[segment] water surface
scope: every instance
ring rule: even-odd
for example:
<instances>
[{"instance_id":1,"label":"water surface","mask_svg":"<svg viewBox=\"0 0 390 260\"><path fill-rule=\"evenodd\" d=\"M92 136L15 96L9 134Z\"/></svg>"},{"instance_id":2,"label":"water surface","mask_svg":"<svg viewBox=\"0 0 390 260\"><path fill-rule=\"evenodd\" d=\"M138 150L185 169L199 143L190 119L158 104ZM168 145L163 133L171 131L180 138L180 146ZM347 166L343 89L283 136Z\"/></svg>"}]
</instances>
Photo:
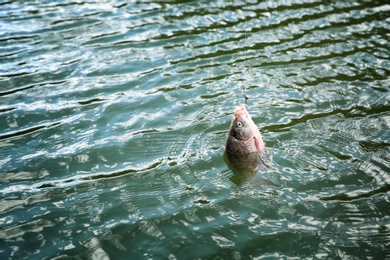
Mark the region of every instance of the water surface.
<instances>
[{"instance_id":1,"label":"water surface","mask_svg":"<svg viewBox=\"0 0 390 260\"><path fill-rule=\"evenodd\" d=\"M0 4L0 254L2 259L45 259L74 257L104 259L145 258L202 259L303 258L333 259L344 258L390 258L390 155L390 122L389 67L390 5L382 1L134 1L113 1L9 1ZM264 136L272 167L251 177L235 176L224 161L224 145L235 106L244 103L244 90L249 98L247 108Z\"/></svg>"}]
</instances>

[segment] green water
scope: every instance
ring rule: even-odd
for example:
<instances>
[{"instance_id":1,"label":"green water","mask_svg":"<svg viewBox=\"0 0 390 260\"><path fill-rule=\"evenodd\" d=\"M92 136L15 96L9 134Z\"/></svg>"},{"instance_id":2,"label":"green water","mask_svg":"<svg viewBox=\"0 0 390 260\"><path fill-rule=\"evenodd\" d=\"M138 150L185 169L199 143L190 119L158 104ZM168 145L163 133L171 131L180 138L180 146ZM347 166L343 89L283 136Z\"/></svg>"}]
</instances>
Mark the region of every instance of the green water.
<instances>
[{"instance_id":1,"label":"green water","mask_svg":"<svg viewBox=\"0 0 390 260\"><path fill-rule=\"evenodd\" d=\"M0 3L0 259L64 259L72 257L98 259L290 259L381 259L390 258L390 97L389 93L390 79L390 5L384 1L122 1L12 1ZM254 176L236 176L225 163L224 147L234 108L244 102L244 89L249 99L246 107L263 135L270 161L270 169L263 169Z\"/></svg>"}]
</instances>

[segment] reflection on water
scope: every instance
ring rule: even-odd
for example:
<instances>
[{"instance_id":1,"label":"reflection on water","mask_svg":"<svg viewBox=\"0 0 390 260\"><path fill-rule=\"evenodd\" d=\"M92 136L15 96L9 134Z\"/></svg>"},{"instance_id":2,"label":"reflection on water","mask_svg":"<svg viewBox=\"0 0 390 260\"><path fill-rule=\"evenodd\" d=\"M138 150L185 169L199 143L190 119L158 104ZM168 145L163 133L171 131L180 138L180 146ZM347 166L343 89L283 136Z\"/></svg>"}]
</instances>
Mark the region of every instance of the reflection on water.
<instances>
[{"instance_id":1,"label":"reflection on water","mask_svg":"<svg viewBox=\"0 0 390 260\"><path fill-rule=\"evenodd\" d=\"M230 178L235 184L240 185L251 179L257 175L265 175L265 172L271 169L269 158L267 156L264 152L256 152L245 154L234 154L227 151L224 154L224 160L227 165L231 170L233 172L233 176ZM268 181L269 184L272 184L272 182ZM268 182L266 181L264 184Z\"/></svg>"},{"instance_id":2,"label":"reflection on water","mask_svg":"<svg viewBox=\"0 0 390 260\"><path fill-rule=\"evenodd\" d=\"M260 152L256 152L247 154L233 154L227 151L224 154L224 158L226 163L233 172L235 177L234 180L237 180L238 184L240 183L240 179L243 181L248 180L254 177L258 172L260 175L260 167L262 166L262 162L260 160Z\"/></svg>"},{"instance_id":3,"label":"reflection on water","mask_svg":"<svg viewBox=\"0 0 390 260\"><path fill-rule=\"evenodd\" d=\"M189 258L278 258L389 258L390 221L388 211L390 178L389 135L389 16L390 6L382 1L264 1L190 1L120 2L112 0L104 2L7 1L0 4L0 252L2 259L35 259L71 257L92 258ZM241 174L229 164L224 149L233 107L244 103L244 87L253 120L259 127L270 155L271 167Z\"/></svg>"}]
</instances>

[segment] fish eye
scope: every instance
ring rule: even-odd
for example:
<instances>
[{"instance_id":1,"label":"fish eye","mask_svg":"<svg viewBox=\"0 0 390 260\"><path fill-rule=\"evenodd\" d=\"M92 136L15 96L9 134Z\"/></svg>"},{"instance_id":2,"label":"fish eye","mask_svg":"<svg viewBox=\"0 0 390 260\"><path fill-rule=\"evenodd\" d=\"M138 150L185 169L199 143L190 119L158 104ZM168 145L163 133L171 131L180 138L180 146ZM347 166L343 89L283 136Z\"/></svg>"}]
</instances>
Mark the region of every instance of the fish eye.
<instances>
[{"instance_id":1,"label":"fish eye","mask_svg":"<svg viewBox=\"0 0 390 260\"><path fill-rule=\"evenodd\" d=\"M242 122L238 121L236 124L237 127L242 127L243 123L242 125Z\"/></svg>"}]
</instances>

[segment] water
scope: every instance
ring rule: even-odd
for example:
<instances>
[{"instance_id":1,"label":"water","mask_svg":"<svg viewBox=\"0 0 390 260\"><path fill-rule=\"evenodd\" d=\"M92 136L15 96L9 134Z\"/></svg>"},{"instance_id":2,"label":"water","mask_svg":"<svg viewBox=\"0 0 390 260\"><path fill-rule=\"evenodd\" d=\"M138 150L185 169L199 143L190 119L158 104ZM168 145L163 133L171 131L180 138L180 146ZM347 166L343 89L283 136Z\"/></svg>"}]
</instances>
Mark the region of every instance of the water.
<instances>
[{"instance_id":1,"label":"water","mask_svg":"<svg viewBox=\"0 0 390 260\"><path fill-rule=\"evenodd\" d=\"M390 5L384 1L139 1L111 1L17 1L1 2L0 10L0 259L104 258L117 259L190 259L315 258L319 259L358 258L390 259L390 155L390 122L389 67ZM224 145L235 106L244 103L243 88L249 98L247 108L264 136L272 167L254 176L235 176L224 161Z\"/></svg>"}]
</instances>

